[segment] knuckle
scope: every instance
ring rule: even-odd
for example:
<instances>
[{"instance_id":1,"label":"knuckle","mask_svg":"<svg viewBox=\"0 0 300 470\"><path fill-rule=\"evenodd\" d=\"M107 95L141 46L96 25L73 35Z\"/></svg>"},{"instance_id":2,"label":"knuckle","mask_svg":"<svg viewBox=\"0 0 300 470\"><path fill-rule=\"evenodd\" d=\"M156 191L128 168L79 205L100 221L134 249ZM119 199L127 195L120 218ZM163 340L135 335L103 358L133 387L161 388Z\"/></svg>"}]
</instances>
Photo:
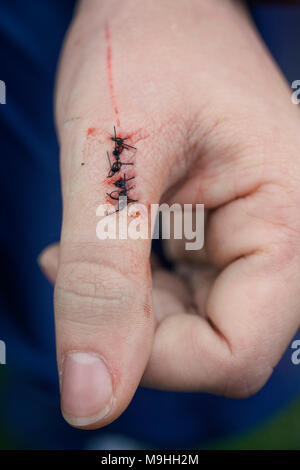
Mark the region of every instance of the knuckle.
<instances>
[{"instance_id":1,"label":"knuckle","mask_svg":"<svg viewBox=\"0 0 300 470\"><path fill-rule=\"evenodd\" d=\"M256 212L256 217L260 217L269 230L268 243L264 251L271 253L274 261L280 264L289 264L296 255L297 259L300 255L300 230L299 201L299 196L285 184L274 183L270 183L261 186L257 194L260 204Z\"/></svg>"},{"instance_id":2,"label":"knuckle","mask_svg":"<svg viewBox=\"0 0 300 470\"><path fill-rule=\"evenodd\" d=\"M258 392L264 385L274 370L264 359L259 359L255 351L246 354L242 352L232 354L226 366L226 380L223 392L224 396L232 398L247 398Z\"/></svg>"}]
</instances>

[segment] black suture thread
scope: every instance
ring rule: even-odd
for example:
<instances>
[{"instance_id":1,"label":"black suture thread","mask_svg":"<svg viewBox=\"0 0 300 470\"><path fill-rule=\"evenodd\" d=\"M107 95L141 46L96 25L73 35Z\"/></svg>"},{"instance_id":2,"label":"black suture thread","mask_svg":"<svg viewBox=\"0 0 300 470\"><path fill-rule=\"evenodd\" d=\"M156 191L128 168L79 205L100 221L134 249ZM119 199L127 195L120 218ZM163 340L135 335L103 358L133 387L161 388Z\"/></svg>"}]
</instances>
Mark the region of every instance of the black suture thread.
<instances>
[{"instance_id":1,"label":"black suture thread","mask_svg":"<svg viewBox=\"0 0 300 470\"><path fill-rule=\"evenodd\" d=\"M116 173L120 171L122 166L125 165L133 165L133 163L128 163L122 162L118 159L120 158L115 159L115 160L112 165L111 163L108 151L107 154L107 155L110 167L110 170L107 176L107 178L109 178L113 177Z\"/></svg>"},{"instance_id":2,"label":"black suture thread","mask_svg":"<svg viewBox=\"0 0 300 470\"><path fill-rule=\"evenodd\" d=\"M127 179L126 178L125 172L122 179L122 177L118 180L114 182L114 185L119 188L124 189L126 189L126 183L129 181L134 179L136 177L131 177Z\"/></svg>"},{"instance_id":3,"label":"black suture thread","mask_svg":"<svg viewBox=\"0 0 300 470\"><path fill-rule=\"evenodd\" d=\"M111 138L111 140L115 142L115 148L113 152L113 153L116 157L117 153L119 156L121 152L125 149L135 149L136 151L136 147L130 145L125 142L128 138L129 137L125 138L117 137L116 131L116 127L114 125L114 137Z\"/></svg>"},{"instance_id":4,"label":"black suture thread","mask_svg":"<svg viewBox=\"0 0 300 470\"><path fill-rule=\"evenodd\" d=\"M135 178L135 177L128 178L127 180L126 175L124 172L123 178L121 178L114 183L114 185L118 187L119 189L114 190L110 193L106 193L110 198L118 201L121 196L127 197L128 202L137 202L137 200L128 197L128 192L133 188L131 187L127 187L127 183L131 180ZM113 196L114 192L115 193L119 196L117 197Z\"/></svg>"},{"instance_id":5,"label":"black suture thread","mask_svg":"<svg viewBox=\"0 0 300 470\"><path fill-rule=\"evenodd\" d=\"M111 140L115 142L115 147L112 153L115 159L113 163L111 163L109 152L107 152L108 161L109 161L110 170L106 178L110 178L120 171L123 165L133 165L133 163L120 162L120 155L124 149L132 149L136 150L136 147L130 145L125 142L128 138L128 137L125 138L117 137L116 128L114 125L114 137L111 137ZM128 197L128 192L134 187L127 187L127 182L135 178L133 177L126 179L125 172L122 179L122 177L113 184L120 189L115 190L110 193L106 193L111 199L119 201L120 196L126 196L128 203L133 202L137 202L137 200ZM117 193L118 197L112 196ZM121 210L118 206L117 211Z\"/></svg>"}]
</instances>

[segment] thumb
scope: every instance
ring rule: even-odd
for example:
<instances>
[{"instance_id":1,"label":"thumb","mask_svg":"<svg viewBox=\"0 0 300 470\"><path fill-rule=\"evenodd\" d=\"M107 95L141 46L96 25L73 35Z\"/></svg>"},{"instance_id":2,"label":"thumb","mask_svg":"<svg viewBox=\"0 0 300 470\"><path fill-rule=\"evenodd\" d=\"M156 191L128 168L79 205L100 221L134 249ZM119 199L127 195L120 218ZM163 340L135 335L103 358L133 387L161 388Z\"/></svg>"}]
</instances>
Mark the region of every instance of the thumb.
<instances>
[{"instance_id":1,"label":"thumb","mask_svg":"<svg viewBox=\"0 0 300 470\"><path fill-rule=\"evenodd\" d=\"M64 417L72 425L91 429L107 424L118 417L130 401L141 379L149 359L153 341L154 321L152 317L151 274L149 259L151 236L146 239L109 239L101 240L97 237L96 228L99 221L98 206L106 202L108 193L115 189L113 182L117 179L107 177L109 171L106 150L112 152L114 145L111 139L112 133L108 128L91 133L80 124L75 124L72 131L67 131L61 139L61 158L63 201L63 223L55 288L55 305L57 356L61 388L61 406ZM130 174L136 174L135 187L129 195L141 201L158 201L162 186L162 176L147 181L142 178L139 165L151 159L151 152L138 148L136 152L122 150L122 160L131 159L135 162ZM57 246L44 253L44 257L57 256ZM101 220L113 220L124 211L107 216ZM148 173L157 172L157 165L149 164ZM133 139L126 142L138 147L138 143ZM82 165L82 145L84 149L84 165ZM141 211L141 218L149 213ZM114 200L114 207L117 208L118 202Z\"/></svg>"}]
</instances>

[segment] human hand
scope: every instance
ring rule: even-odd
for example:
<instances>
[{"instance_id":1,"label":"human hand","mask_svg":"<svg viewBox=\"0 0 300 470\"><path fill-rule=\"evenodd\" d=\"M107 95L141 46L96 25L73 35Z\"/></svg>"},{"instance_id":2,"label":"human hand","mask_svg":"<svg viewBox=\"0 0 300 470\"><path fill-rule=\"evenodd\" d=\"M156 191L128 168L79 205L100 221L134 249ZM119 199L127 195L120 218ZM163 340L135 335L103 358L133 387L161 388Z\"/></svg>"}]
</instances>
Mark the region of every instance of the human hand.
<instances>
[{"instance_id":1,"label":"human hand","mask_svg":"<svg viewBox=\"0 0 300 470\"><path fill-rule=\"evenodd\" d=\"M129 0L104 2L85 0L79 7L63 51L56 95L57 126L61 149L61 166L64 212L60 247L51 247L41 255L41 265L51 279L56 279L55 306L58 366L61 376L62 411L69 423L77 427L98 428L116 419L127 406L139 384L163 389L204 391L234 397L250 396L264 385L299 325L300 274L299 165L300 138L298 109L292 105L287 85L264 47L241 4L230 0L140 1ZM98 240L96 236L96 207L106 201L107 150L112 148L111 134L115 123L122 135L132 135L131 144L138 148L134 155L135 191L140 203L204 203L207 212L205 251L192 255L182 249L183 242L170 241L166 249L179 266L178 273L166 273L156 266L152 279L149 261L151 240Z\"/></svg>"}]
</instances>

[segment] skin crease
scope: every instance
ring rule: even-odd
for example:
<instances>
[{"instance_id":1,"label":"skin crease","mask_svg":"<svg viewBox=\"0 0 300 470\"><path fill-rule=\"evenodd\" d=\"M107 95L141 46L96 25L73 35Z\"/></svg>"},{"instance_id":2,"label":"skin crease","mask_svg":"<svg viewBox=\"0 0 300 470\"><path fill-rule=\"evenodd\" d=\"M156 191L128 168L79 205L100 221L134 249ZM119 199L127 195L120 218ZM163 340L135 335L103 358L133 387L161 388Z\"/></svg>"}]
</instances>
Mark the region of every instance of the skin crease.
<instances>
[{"instance_id":1,"label":"skin crease","mask_svg":"<svg viewBox=\"0 0 300 470\"><path fill-rule=\"evenodd\" d=\"M184 1L85 0L78 8L64 45L58 75L56 95L56 120L61 149L61 168L64 211L60 250L56 245L41 254L40 265L52 282L56 278L55 305L58 369L67 351L92 351L104 358L112 377L114 394L113 406L108 415L87 428L97 428L110 423L125 410L139 384L162 389L204 391L234 397L246 397L259 390L268 379L299 326L300 296L300 219L299 109L291 103L290 90L261 41L241 3L229 0L190 0ZM205 251L192 257L183 248L184 241L170 241L165 249L177 264L176 273L163 272L157 260L152 263L153 292L149 261L150 241L101 241L96 238L96 207L105 201L107 166L106 151L111 145L110 138L116 118L108 84L105 31L109 27L112 51L112 76L122 135L130 134L137 151L133 158L136 177L134 190L140 202L204 203L207 210ZM88 128L97 128L97 138L87 139Z\"/></svg>"}]
</instances>

